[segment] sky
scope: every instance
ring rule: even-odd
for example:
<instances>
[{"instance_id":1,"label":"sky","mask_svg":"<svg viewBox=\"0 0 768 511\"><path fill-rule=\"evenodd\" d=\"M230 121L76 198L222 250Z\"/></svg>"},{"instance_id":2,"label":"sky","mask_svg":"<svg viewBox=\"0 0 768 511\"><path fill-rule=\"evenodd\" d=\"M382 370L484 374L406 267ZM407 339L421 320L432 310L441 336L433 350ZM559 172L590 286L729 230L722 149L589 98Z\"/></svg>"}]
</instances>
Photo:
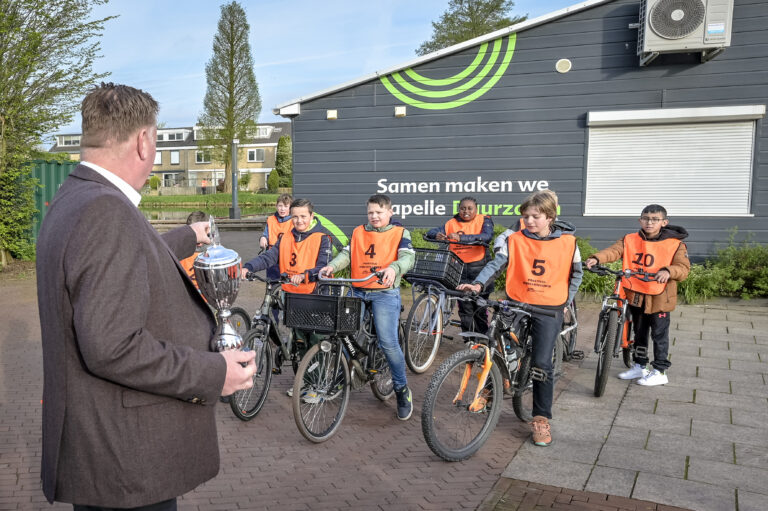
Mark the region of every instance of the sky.
<instances>
[{"instance_id":1,"label":"sky","mask_svg":"<svg viewBox=\"0 0 768 511\"><path fill-rule=\"evenodd\" d=\"M238 0L246 12L250 28L250 43L262 104L260 123L287 121L272 114L272 109L279 104L406 62L416 57L414 50L432 35L431 21L437 21L448 5L448 0L290 0ZM105 80L137 87L149 92L160 104L159 122L169 128L195 125L201 111L206 88L205 65L212 57L212 45L223 0L187 0L183 2L148 0L112 0L93 10L93 17L119 16L107 22L100 41L102 57L95 62L93 71L112 73ZM536 17L580 2L580 0L516 0L512 14ZM77 113L72 123L59 129L56 133L80 133L80 121Z\"/></svg>"}]
</instances>

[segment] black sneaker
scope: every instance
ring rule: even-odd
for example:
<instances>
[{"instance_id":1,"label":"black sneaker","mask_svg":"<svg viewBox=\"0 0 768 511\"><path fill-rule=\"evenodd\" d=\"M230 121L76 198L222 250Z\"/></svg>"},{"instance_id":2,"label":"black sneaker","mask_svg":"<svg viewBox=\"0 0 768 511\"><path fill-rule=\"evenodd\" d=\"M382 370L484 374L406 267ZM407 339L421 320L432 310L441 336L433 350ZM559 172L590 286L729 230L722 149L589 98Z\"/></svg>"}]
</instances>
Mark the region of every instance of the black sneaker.
<instances>
[{"instance_id":1,"label":"black sneaker","mask_svg":"<svg viewBox=\"0 0 768 511\"><path fill-rule=\"evenodd\" d=\"M413 411L412 396L411 390L406 386L398 390L395 390L397 401L397 418L404 421L409 419L411 416Z\"/></svg>"}]
</instances>

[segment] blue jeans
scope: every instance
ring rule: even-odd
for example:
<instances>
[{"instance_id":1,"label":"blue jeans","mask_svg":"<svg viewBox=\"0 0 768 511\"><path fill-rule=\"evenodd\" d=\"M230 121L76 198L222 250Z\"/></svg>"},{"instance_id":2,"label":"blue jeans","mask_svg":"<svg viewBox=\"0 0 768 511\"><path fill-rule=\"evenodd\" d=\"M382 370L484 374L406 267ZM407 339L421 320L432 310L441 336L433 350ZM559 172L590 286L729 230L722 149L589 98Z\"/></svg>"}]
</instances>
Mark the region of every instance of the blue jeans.
<instances>
[{"instance_id":1,"label":"blue jeans","mask_svg":"<svg viewBox=\"0 0 768 511\"><path fill-rule=\"evenodd\" d=\"M391 289L380 291L367 291L353 287L352 295L369 302L372 307L372 313L378 339L378 346L384 353L390 367L395 388L400 389L407 385L404 355L398 341L401 298L399 289Z\"/></svg>"}]
</instances>

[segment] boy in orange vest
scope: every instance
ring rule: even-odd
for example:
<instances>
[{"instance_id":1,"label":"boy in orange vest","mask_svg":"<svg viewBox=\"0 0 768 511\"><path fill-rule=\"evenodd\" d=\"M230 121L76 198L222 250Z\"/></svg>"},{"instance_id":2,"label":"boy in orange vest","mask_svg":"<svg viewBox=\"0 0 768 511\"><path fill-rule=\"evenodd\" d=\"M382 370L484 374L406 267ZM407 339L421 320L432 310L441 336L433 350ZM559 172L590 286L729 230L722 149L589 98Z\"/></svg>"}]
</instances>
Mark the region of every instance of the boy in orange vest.
<instances>
[{"instance_id":1,"label":"boy in orange vest","mask_svg":"<svg viewBox=\"0 0 768 511\"><path fill-rule=\"evenodd\" d=\"M260 248L265 249L275 246L282 235L291 231L294 227L291 218L290 210L292 202L292 196L289 194L282 194L277 198L276 208L276 212L268 217L265 228L259 240ZM278 280L280 272L276 263L274 266L268 267L266 275L269 280Z\"/></svg>"},{"instance_id":2,"label":"boy in orange vest","mask_svg":"<svg viewBox=\"0 0 768 511\"><path fill-rule=\"evenodd\" d=\"M657 274L655 282L645 282L631 278L625 288L629 311L633 319L635 338L634 367L617 375L622 379L637 379L636 384L647 386L668 384L667 370L671 364L668 359L670 314L676 306L677 282L687 279L690 268L686 245L681 241L689 235L683 227L669 225L666 208L652 203L643 209L639 220L641 227L640 231L626 235L611 246L587 258L585 262L588 269L596 264L622 260L624 269L640 269ZM654 345L654 358L651 371L647 368L648 360L647 351L649 331Z\"/></svg>"},{"instance_id":3,"label":"boy in orange vest","mask_svg":"<svg viewBox=\"0 0 768 511\"><path fill-rule=\"evenodd\" d=\"M555 311L555 317L533 312L531 316L533 347L533 366L545 372L547 376L546 381L533 381L533 419L530 424L533 444L547 447L552 441L550 424L554 387L553 349L561 328L564 309L574 298L582 279L581 259L572 224L557 220L557 194L547 189L530 195L520 206L525 228L520 230L510 229L498 236L494 245L496 253L495 258L489 262L471 284L462 284L456 289L480 292L505 266L507 270L505 292L510 299Z\"/></svg>"},{"instance_id":4,"label":"boy in orange vest","mask_svg":"<svg viewBox=\"0 0 768 511\"><path fill-rule=\"evenodd\" d=\"M489 244L493 237L494 224L491 218L477 213L477 200L473 197L465 197L460 200L458 213L441 227L435 228L427 232L426 237L437 240L468 242L479 241ZM460 283L471 283L490 259L487 248L479 245L475 246L454 244L449 244L448 248L458 256L464 263L464 267L461 277ZM488 328L488 322L486 310L477 307L474 302L466 301L459 301L459 312L462 332L477 332L486 335ZM490 293L486 292L481 295L487 299Z\"/></svg>"},{"instance_id":5,"label":"boy in orange vest","mask_svg":"<svg viewBox=\"0 0 768 511\"><path fill-rule=\"evenodd\" d=\"M362 278L370 275L372 267L384 272L381 285L376 279L353 284L352 294L371 303L373 317L380 347L384 353L390 367L397 401L397 417L401 420L408 420L413 412L412 394L407 385L404 355L398 341L401 300L399 288L401 276L414 266L415 257L409 230L389 222L393 214L390 197L378 194L370 197L367 204L368 223L355 228L348 245L325 267L320 270L321 275L327 275L350 266L352 278Z\"/></svg>"}]
</instances>

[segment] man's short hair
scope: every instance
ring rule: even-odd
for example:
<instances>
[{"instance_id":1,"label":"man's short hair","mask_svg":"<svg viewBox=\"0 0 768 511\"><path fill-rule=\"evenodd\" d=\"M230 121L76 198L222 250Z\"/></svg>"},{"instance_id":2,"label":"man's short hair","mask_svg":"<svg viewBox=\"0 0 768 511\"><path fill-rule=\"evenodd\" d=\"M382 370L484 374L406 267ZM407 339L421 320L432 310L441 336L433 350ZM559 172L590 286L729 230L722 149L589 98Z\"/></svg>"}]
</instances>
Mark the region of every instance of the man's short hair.
<instances>
[{"instance_id":1,"label":"man's short hair","mask_svg":"<svg viewBox=\"0 0 768 511\"><path fill-rule=\"evenodd\" d=\"M546 218L556 219L557 215L558 199L556 194L552 190L546 189L530 194L520 206L520 210L521 214L525 214L525 212L528 208L533 207L537 208L540 213L544 214Z\"/></svg>"},{"instance_id":2,"label":"man's short hair","mask_svg":"<svg viewBox=\"0 0 768 511\"><path fill-rule=\"evenodd\" d=\"M188 215L186 222L187 225L197 222L205 221L209 220L209 215L202 211L194 211Z\"/></svg>"},{"instance_id":3,"label":"man's short hair","mask_svg":"<svg viewBox=\"0 0 768 511\"><path fill-rule=\"evenodd\" d=\"M641 215L648 214L661 213L666 220L667 217L667 213L666 209L662 206L657 204L651 204L642 209Z\"/></svg>"},{"instance_id":4,"label":"man's short hair","mask_svg":"<svg viewBox=\"0 0 768 511\"><path fill-rule=\"evenodd\" d=\"M156 119L159 108L158 104L151 95L141 90L128 86L102 82L99 86L95 86L85 97L81 105L82 123L81 148L97 148L104 147L112 143L122 143L141 128L156 126Z\"/></svg>"},{"instance_id":5,"label":"man's short hair","mask_svg":"<svg viewBox=\"0 0 768 511\"><path fill-rule=\"evenodd\" d=\"M285 204L290 206L292 203L293 199L291 195L286 193L282 193L278 198L276 202L276 203Z\"/></svg>"},{"instance_id":6,"label":"man's short hair","mask_svg":"<svg viewBox=\"0 0 768 511\"><path fill-rule=\"evenodd\" d=\"M290 209L301 207L306 207L311 215L313 211L313 203L308 199L304 198L300 198L294 200L290 205Z\"/></svg>"},{"instance_id":7,"label":"man's short hair","mask_svg":"<svg viewBox=\"0 0 768 511\"><path fill-rule=\"evenodd\" d=\"M366 204L374 204L378 205L383 208L387 209L391 209L391 200L389 196L384 194L375 194L370 196Z\"/></svg>"}]
</instances>

